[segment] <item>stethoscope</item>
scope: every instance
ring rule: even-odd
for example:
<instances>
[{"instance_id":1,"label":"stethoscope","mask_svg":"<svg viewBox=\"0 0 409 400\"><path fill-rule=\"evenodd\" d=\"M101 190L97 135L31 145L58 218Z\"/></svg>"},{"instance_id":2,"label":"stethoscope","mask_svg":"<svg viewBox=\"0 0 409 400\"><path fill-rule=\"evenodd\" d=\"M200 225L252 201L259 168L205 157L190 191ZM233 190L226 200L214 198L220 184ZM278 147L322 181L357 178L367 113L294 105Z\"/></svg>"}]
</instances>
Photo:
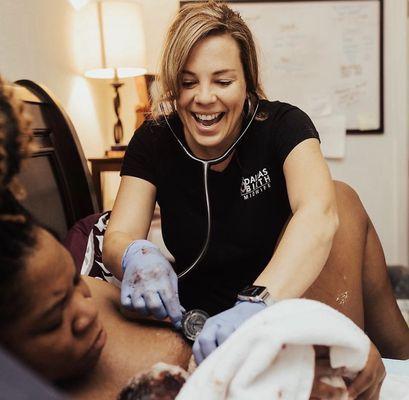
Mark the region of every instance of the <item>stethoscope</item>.
<instances>
[{"instance_id":1,"label":"stethoscope","mask_svg":"<svg viewBox=\"0 0 409 400\"><path fill-rule=\"evenodd\" d=\"M257 113L259 105L258 95L257 100L254 110L245 127L241 133L225 152L221 156L207 160L197 157L187 148L184 145L173 129L167 117L162 103L160 103L160 107L163 116L170 131L185 153L193 160L202 164L203 168L203 175L205 194L207 218L207 229L205 241L197 257L192 263L191 265L177 275L178 279L182 278L192 270L203 258L209 246L211 227L211 216L210 203L208 189L208 172L210 165L217 164L227 159L239 143L251 125ZM194 341L200 333L205 323L209 316L205 311L198 309L194 309L184 313L181 323L182 325L182 331L186 338L192 341Z\"/></svg>"},{"instance_id":2,"label":"stethoscope","mask_svg":"<svg viewBox=\"0 0 409 400\"><path fill-rule=\"evenodd\" d=\"M207 220L207 229L205 241L196 259L192 263L191 265L177 275L178 279L182 278L192 270L202 259L207 251L210 239L211 225L211 215L208 188L208 171L210 166L221 162L228 158L239 143L251 125L257 113L259 105L258 95L257 97L257 102L254 108L254 110L247 123L244 129L241 133L225 152L221 156L211 159L204 159L197 157L187 148L184 145L173 129L167 117L162 103L160 103L162 114L169 129L185 153L193 160L202 164L203 168L203 178L204 182L206 206Z\"/></svg>"}]
</instances>

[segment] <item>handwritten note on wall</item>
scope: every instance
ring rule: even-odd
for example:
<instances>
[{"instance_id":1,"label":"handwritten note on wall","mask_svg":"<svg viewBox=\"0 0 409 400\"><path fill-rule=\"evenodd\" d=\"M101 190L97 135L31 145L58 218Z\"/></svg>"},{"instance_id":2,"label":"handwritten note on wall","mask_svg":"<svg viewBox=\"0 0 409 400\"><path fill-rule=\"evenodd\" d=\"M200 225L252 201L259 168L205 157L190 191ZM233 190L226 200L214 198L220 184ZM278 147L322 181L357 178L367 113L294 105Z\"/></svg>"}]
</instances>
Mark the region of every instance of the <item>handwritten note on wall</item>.
<instances>
[{"instance_id":1,"label":"handwritten note on wall","mask_svg":"<svg viewBox=\"0 0 409 400\"><path fill-rule=\"evenodd\" d=\"M289 102L298 106L308 113L312 118L332 115L344 115L346 120L346 128L350 130L375 130L380 128L381 113L380 98L380 22L381 6L380 1L322 1L231 3L232 8L238 10L250 27L255 36L259 51L262 80L268 98Z\"/></svg>"}]
</instances>

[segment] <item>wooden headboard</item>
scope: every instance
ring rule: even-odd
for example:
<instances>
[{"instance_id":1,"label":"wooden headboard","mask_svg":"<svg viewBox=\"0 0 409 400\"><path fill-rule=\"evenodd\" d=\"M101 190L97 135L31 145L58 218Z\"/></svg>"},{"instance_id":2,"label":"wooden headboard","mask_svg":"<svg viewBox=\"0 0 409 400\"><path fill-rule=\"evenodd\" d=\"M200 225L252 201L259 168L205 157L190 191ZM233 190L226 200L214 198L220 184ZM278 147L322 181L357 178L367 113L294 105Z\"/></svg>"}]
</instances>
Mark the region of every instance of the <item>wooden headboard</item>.
<instances>
[{"instance_id":1,"label":"wooden headboard","mask_svg":"<svg viewBox=\"0 0 409 400\"><path fill-rule=\"evenodd\" d=\"M96 197L87 165L80 143L72 123L67 115L53 95L44 87L29 80L20 80L15 83L18 96L25 102L26 108L32 117L32 127L34 134L35 151L29 159L24 160L19 177L27 192L27 197L22 203L38 220L58 234L60 238L64 238L69 228L78 220L90 214L98 212Z\"/></svg>"}]
</instances>

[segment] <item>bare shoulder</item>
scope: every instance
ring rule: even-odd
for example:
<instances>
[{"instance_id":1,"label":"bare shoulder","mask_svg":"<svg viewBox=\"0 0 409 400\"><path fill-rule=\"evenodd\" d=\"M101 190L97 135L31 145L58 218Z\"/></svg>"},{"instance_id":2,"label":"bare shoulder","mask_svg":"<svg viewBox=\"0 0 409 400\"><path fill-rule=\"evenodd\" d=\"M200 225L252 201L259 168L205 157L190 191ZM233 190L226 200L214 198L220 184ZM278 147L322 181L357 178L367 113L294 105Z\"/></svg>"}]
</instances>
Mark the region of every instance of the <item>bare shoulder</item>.
<instances>
[{"instance_id":1,"label":"bare shoulder","mask_svg":"<svg viewBox=\"0 0 409 400\"><path fill-rule=\"evenodd\" d=\"M102 280L89 277L83 277L91 291L93 299L97 305L102 322L110 336L116 338L121 337L123 345L127 344L130 340L126 340L128 334L133 334L132 345L135 346L135 337L138 337L140 342L150 342L153 337L155 341L163 341L163 348L158 344L155 349L163 350L169 345L176 349L188 349L190 354L190 345L186 342L181 333L173 329L171 323L152 320L145 320L137 319L129 313L125 314L120 310L120 292L119 288Z\"/></svg>"},{"instance_id":2,"label":"bare shoulder","mask_svg":"<svg viewBox=\"0 0 409 400\"><path fill-rule=\"evenodd\" d=\"M91 277L87 276L82 276L82 278L87 284L91 291L92 296L95 302L99 305L109 305L119 310L119 306L120 292L119 288L109 283L96 278Z\"/></svg>"},{"instance_id":3,"label":"bare shoulder","mask_svg":"<svg viewBox=\"0 0 409 400\"><path fill-rule=\"evenodd\" d=\"M172 329L171 324L164 322L133 320L126 319L120 312L119 301L120 293L118 288L108 283L94 278L84 277L85 281L91 290L92 296L97 305L100 319L107 333L107 342L95 370L91 371L88 377L72 383L65 388L72 398L79 399L114 399L132 377L150 368L158 362L164 362L182 367L186 369L191 355L191 347L185 340L180 333Z\"/></svg>"}]
</instances>

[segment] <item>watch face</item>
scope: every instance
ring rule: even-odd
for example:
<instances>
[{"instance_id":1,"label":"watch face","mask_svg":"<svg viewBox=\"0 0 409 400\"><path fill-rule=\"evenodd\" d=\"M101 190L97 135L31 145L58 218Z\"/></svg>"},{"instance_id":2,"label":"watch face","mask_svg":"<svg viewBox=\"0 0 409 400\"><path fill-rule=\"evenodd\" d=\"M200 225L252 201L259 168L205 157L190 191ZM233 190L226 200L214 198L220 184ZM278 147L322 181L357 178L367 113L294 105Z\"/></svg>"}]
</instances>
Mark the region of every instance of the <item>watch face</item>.
<instances>
[{"instance_id":1,"label":"watch face","mask_svg":"<svg viewBox=\"0 0 409 400\"><path fill-rule=\"evenodd\" d=\"M256 297L262 295L266 288L262 286L250 286L239 292L240 296L251 297Z\"/></svg>"},{"instance_id":2,"label":"watch face","mask_svg":"<svg viewBox=\"0 0 409 400\"><path fill-rule=\"evenodd\" d=\"M205 323L209 316L205 311L199 309L195 309L189 311L184 314L181 322L182 324L182 331L186 338L190 340L194 341L201 331Z\"/></svg>"}]
</instances>

